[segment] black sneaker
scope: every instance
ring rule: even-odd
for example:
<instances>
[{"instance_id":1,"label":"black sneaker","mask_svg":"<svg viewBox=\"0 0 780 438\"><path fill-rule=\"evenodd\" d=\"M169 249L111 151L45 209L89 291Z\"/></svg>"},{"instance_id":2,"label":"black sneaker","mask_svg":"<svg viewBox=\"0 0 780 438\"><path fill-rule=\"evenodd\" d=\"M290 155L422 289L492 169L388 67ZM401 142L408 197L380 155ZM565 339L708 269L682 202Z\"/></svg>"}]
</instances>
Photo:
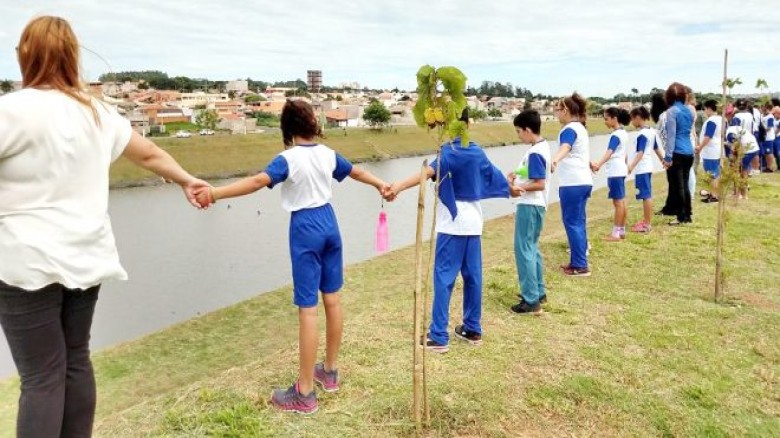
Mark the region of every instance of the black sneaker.
<instances>
[{"instance_id":1,"label":"black sneaker","mask_svg":"<svg viewBox=\"0 0 780 438\"><path fill-rule=\"evenodd\" d=\"M430 338L426 336L421 338L421 344L425 346L428 351L439 354L448 353L449 349L447 344L441 344L437 342L430 339Z\"/></svg>"},{"instance_id":2,"label":"black sneaker","mask_svg":"<svg viewBox=\"0 0 780 438\"><path fill-rule=\"evenodd\" d=\"M706 203L715 203L719 202L719 200L718 198L711 195L708 196L708 197L701 199L701 202Z\"/></svg>"},{"instance_id":3,"label":"black sneaker","mask_svg":"<svg viewBox=\"0 0 780 438\"><path fill-rule=\"evenodd\" d=\"M520 303L511 306L511 310L516 313L523 315L532 315L537 316L542 314L543 310L541 304L537 303L534 307L525 301L521 301Z\"/></svg>"},{"instance_id":4,"label":"black sneaker","mask_svg":"<svg viewBox=\"0 0 780 438\"><path fill-rule=\"evenodd\" d=\"M455 336L475 346L482 344L481 334L476 332L470 331L465 329L463 325L455 326L454 332Z\"/></svg>"}]
</instances>

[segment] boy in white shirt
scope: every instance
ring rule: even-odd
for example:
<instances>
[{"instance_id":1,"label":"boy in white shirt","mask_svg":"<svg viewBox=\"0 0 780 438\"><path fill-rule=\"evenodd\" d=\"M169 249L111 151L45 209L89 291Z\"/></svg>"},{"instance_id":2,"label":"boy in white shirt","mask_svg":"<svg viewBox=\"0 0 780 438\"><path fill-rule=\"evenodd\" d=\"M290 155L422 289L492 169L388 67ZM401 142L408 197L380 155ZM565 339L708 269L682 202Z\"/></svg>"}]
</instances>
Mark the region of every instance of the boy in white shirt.
<instances>
[{"instance_id":1,"label":"boy in white shirt","mask_svg":"<svg viewBox=\"0 0 780 438\"><path fill-rule=\"evenodd\" d=\"M547 301L542 258L538 243L544 221L549 190L550 170L550 145L540 134L541 120L539 113L534 110L525 110L516 116L513 122L518 137L523 143L532 144L515 172L507 175L511 196L515 198L516 206L514 244L515 259L521 288L520 302L510 308L513 312L523 315L538 315L543 313L541 305Z\"/></svg>"},{"instance_id":2,"label":"boy in white shirt","mask_svg":"<svg viewBox=\"0 0 780 438\"><path fill-rule=\"evenodd\" d=\"M696 145L696 153L700 154L702 161L704 171L709 174L711 179L710 183L711 191L701 201L705 203L719 202L719 181L721 173L721 167L720 160L722 152L721 150L722 118L717 112L717 101L713 100L709 100L704 103L704 113L707 118L700 135L701 142Z\"/></svg>"},{"instance_id":3,"label":"boy in white shirt","mask_svg":"<svg viewBox=\"0 0 780 438\"><path fill-rule=\"evenodd\" d=\"M776 136L775 130L777 122L772 113L771 114L772 107L771 103L768 103L762 107L763 117L762 115L761 123L766 133L761 149L760 154L763 154L766 164L764 172L772 174L774 165L774 144Z\"/></svg>"}]
</instances>

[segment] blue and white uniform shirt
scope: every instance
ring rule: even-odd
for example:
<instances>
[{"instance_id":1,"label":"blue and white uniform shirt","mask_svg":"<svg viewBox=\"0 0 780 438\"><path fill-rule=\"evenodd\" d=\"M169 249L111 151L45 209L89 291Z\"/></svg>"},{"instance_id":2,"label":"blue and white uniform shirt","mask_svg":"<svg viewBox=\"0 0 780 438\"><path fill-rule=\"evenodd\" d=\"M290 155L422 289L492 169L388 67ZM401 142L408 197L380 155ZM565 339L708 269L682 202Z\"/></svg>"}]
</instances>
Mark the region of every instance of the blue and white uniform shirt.
<instances>
[{"instance_id":1,"label":"blue and white uniform shirt","mask_svg":"<svg viewBox=\"0 0 780 438\"><path fill-rule=\"evenodd\" d=\"M550 146L546 140L542 140L532 145L526 153L518 168L526 167L528 170L528 178L525 179L518 176L515 180L515 185L523 184L530 180L545 180L545 190L525 192L522 196L514 199L516 204L530 205L547 207L551 173Z\"/></svg>"},{"instance_id":2,"label":"blue and white uniform shirt","mask_svg":"<svg viewBox=\"0 0 780 438\"><path fill-rule=\"evenodd\" d=\"M588 133L585 127L579 121L573 121L564 126L559 135L559 145L564 144L569 144L571 148L570 152L560 161L557 167L556 174L558 173L559 187L572 186L593 185L593 179L590 167L590 150Z\"/></svg>"},{"instance_id":3,"label":"blue and white uniform shirt","mask_svg":"<svg viewBox=\"0 0 780 438\"><path fill-rule=\"evenodd\" d=\"M740 112L735 114L732 120L731 125L740 127L752 135L755 131L754 126L754 119L751 113L745 112Z\"/></svg>"},{"instance_id":4,"label":"blue and white uniform shirt","mask_svg":"<svg viewBox=\"0 0 780 438\"><path fill-rule=\"evenodd\" d=\"M702 127L700 137L700 141L704 141L704 137L709 137L710 141L700 152L702 159L706 159L713 160L720 159L721 155L721 144L722 122L722 117L719 115L711 115L705 122Z\"/></svg>"},{"instance_id":5,"label":"blue and white uniform shirt","mask_svg":"<svg viewBox=\"0 0 780 438\"><path fill-rule=\"evenodd\" d=\"M349 161L328 147L322 144L311 144L309 145L297 145L277 155L268 165L265 170L271 179L270 189L281 182L281 197L282 207L289 212L294 212L299 210L319 207L329 203L332 197L332 180L341 181L351 173L352 165Z\"/></svg>"},{"instance_id":6,"label":"blue and white uniform shirt","mask_svg":"<svg viewBox=\"0 0 780 438\"><path fill-rule=\"evenodd\" d=\"M765 141L769 142L775 140L776 136L775 130L776 126L776 121L771 113L766 115L762 117L762 124L766 131L766 136Z\"/></svg>"},{"instance_id":7,"label":"blue and white uniform shirt","mask_svg":"<svg viewBox=\"0 0 780 438\"><path fill-rule=\"evenodd\" d=\"M615 177L623 177L627 176L626 149L627 149L628 135L626 131L621 127L612 132L607 148L613 152L610 158L606 163L606 175L608 178Z\"/></svg>"},{"instance_id":8,"label":"blue and white uniform shirt","mask_svg":"<svg viewBox=\"0 0 780 438\"><path fill-rule=\"evenodd\" d=\"M743 154L753 153L759 151L759 146L756 138L753 133L746 130L737 125L732 125L726 129L726 139L728 144L731 145L738 139L739 139L743 149ZM735 149L731 146L732 151Z\"/></svg>"},{"instance_id":9,"label":"blue and white uniform shirt","mask_svg":"<svg viewBox=\"0 0 780 438\"><path fill-rule=\"evenodd\" d=\"M634 172L635 175L649 173L653 173L653 158L652 160L653 151L659 148L658 133L656 129L645 126L646 127L641 128L635 139L634 146L631 151L629 160L632 162L639 153L643 153L642 157L635 167Z\"/></svg>"}]
</instances>

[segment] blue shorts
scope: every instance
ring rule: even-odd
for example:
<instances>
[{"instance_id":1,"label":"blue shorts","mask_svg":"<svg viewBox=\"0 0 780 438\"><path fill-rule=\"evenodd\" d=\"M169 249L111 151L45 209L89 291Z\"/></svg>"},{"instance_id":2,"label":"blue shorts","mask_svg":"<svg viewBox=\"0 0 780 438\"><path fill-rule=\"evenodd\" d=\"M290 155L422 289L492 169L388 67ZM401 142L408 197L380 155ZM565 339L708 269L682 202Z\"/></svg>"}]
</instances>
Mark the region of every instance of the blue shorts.
<instances>
[{"instance_id":1,"label":"blue shorts","mask_svg":"<svg viewBox=\"0 0 780 438\"><path fill-rule=\"evenodd\" d=\"M774 154L776 155L780 155L780 137L779 137L774 140Z\"/></svg>"},{"instance_id":2,"label":"blue shorts","mask_svg":"<svg viewBox=\"0 0 780 438\"><path fill-rule=\"evenodd\" d=\"M751 161L757 156L757 152L752 152L744 155L742 159L742 166L743 170L748 171L752 170L752 168Z\"/></svg>"},{"instance_id":3,"label":"blue shorts","mask_svg":"<svg viewBox=\"0 0 780 438\"><path fill-rule=\"evenodd\" d=\"M643 173L635 175L635 186L637 190L636 199L639 200L652 199L652 186L651 181L652 173Z\"/></svg>"},{"instance_id":4,"label":"blue shorts","mask_svg":"<svg viewBox=\"0 0 780 438\"><path fill-rule=\"evenodd\" d=\"M720 163L720 159L702 159L703 167L704 171L710 175L714 179L719 178L721 173Z\"/></svg>"},{"instance_id":5,"label":"blue shorts","mask_svg":"<svg viewBox=\"0 0 780 438\"><path fill-rule=\"evenodd\" d=\"M731 156L732 149L728 146L724 146L724 151L725 157L730 158Z\"/></svg>"},{"instance_id":6,"label":"blue shorts","mask_svg":"<svg viewBox=\"0 0 780 438\"><path fill-rule=\"evenodd\" d=\"M764 155L769 155L773 154L774 150L774 140L768 140L770 141L765 141L763 145L762 151Z\"/></svg>"},{"instance_id":7,"label":"blue shorts","mask_svg":"<svg viewBox=\"0 0 780 438\"><path fill-rule=\"evenodd\" d=\"M607 185L609 190L608 195L608 199L616 200L620 200L625 199L625 176L621 177L607 177Z\"/></svg>"},{"instance_id":8,"label":"blue shorts","mask_svg":"<svg viewBox=\"0 0 780 438\"><path fill-rule=\"evenodd\" d=\"M300 307L315 307L318 302L318 292L329 293L337 292L343 285L343 263L342 242L335 214L330 204L326 204L320 207L300 210L292 213L289 231L289 239L294 291L294 304Z\"/></svg>"}]
</instances>

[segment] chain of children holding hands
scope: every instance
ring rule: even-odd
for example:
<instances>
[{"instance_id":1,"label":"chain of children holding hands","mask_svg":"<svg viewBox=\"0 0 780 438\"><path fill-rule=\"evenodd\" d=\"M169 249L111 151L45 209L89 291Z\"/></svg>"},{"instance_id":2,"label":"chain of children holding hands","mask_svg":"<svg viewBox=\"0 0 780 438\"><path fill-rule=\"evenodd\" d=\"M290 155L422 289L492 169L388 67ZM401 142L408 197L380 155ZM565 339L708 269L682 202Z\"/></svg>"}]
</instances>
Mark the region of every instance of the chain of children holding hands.
<instances>
[{"instance_id":1,"label":"chain of children holding hands","mask_svg":"<svg viewBox=\"0 0 780 438\"><path fill-rule=\"evenodd\" d=\"M605 124L613 130L605 153L599 160L591 162L584 99L576 93L559 101L554 111L563 127L559 135L560 146L553 157L549 143L540 135L541 117L535 110L525 110L514 118L515 130L522 144L531 144L516 170L504 176L474 141L464 146L457 137L442 145L439 157L427 166L427 179L435 179L438 165L443 176L438 197L445 208L437 209L432 318L427 336L422 341L430 352L447 353L449 342L448 326L450 297L459 272L463 279L463 322L454 328L454 336L476 346L482 342L481 312L482 284L481 240L483 220L480 199L513 197L516 204L514 248L521 293L519 302L510 308L520 315L539 315L547 299L541 253L538 245L548 201L550 174L557 173L563 222L572 258L560 268L566 276L589 276L586 206L593 188L593 173L606 168L609 193L615 208L614 227L604 239L615 243L625 239L627 215L625 181L628 174L635 174L636 198L643 203L643 218L630 228L637 233L650 233L653 212L651 179L654 153L666 169L669 186L668 202L658 214L677 216L669 225L691 222L692 168L695 154L701 154L704 170L710 175L712 190L703 194L705 202L717 202L723 121L717 114L717 101L704 102L706 121L698 138L693 131L696 116L690 88L674 82L664 94L655 97L651 111L641 105L629 111L610 107L603 112ZM286 148L260 173L221 187L202 187L195 192L198 203L205 208L218 200L247 194L281 184L282 207L291 212L290 238L295 304L299 306L300 338L300 376L290 388L273 392L272 403L282 410L309 414L317 410L315 381L326 391L337 391L341 382L336 363L344 324L338 293L343 283L341 244L338 226L330 203L332 178L341 181L348 176L376 188L383 199L391 201L402 192L419 184L420 178L416 172L400 182L389 184L350 163L344 158L316 140L323 135L310 105L301 100L286 102L280 121ZM745 103L737 102L738 114L728 108L729 129L727 143L739 139L747 148L743 163L748 173L758 144L752 131L752 119L742 116L748 109ZM326 349L324 362L317 363L317 293L322 292L326 315ZM765 108L762 122L773 132L767 150L776 155L774 118L768 112L780 113L780 108ZM638 132L631 142L625 127L630 125ZM467 108L460 119L468 122ZM648 125L652 115L656 127Z\"/></svg>"},{"instance_id":2,"label":"chain of children holding hands","mask_svg":"<svg viewBox=\"0 0 780 438\"><path fill-rule=\"evenodd\" d=\"M400 182L388 184L317 141L323 135L310 105L302 100L287 101L280 119L285 148L261 173L218 188L191 176L167 153L135 132L118 111L83 93L79 76L79 44L67 20L43 15L31 21L23 31L17 50L24 89L0 97L0 252L0 321L21 379L17 436L90 436L95 412L95 381L89 354L89 336L100 284L107 280L128 278L120 264L108 216L108 166L120 156L181 185L189 202L202 209L224 198L239 196L280 185L282 207L291 213L289 232L295 303L299 308L300 376L289 389L273 391L272 404L285 411L309 413L317 411L315 381L326 391L338 391L341 381L336 364L342 337L343 317L339 294L343 282L342 240L331 203L332 180L343 181L347 176L376 188L386 201L421 183L417 171ZM720 196L721 146L730 157L732 145L742 145L734 151L743 176L780 163L780 138L775 121L780 117L778 102L755 110L745 100L725 109L726 121L718 115L716 101L704 102L705 121L698 139L694 132L695 112L691 89L673 82L663 95L655 95L650 111L641 106L629 111L607 108L603 120L613 131L603 157L591 163L584 99L576 93L559 101L554 109L562 127L556 153L540 134L541 120L536 110L523 111L512 121L521 143L530 145L516 170L504 176L474 141L464 145L459 137L446 142L426 170L428 180L441 175L436 223L432 317L427 336L420 340L430 352L448 352L449 303L458 272L463 277L463 322L454 328L454 336L476 346L482 342L482 277L481 238L483 222L480 200L490 198L513 198L516 204L514 245L521 299L510 310L522 315L539 315L547 298L539 240L545 216L552 172L558 177L562 218L571 253L569 263L560 266L566 276L589 276L586 206L593 190L593 173L606 166L609 194L615 205L614 227L606 240L620 243L626 235L625 177L634 173L638 199L643 201L643 218L630 229L638 234L651 232L653 153L664 163L670 190L660 214L676 216L670 226L692 221L691 200L695 185L694 158L698 154L711 180L711 190L701 194L704 202L717 202ZM326 315L325 362L317 363L317 303L321 291ZM632 140L624 129L629 123L637 132ZM460 120L468 122L467 109ZM726 144L720 144L724 128Z\"/></svg>"}]
</instances>

